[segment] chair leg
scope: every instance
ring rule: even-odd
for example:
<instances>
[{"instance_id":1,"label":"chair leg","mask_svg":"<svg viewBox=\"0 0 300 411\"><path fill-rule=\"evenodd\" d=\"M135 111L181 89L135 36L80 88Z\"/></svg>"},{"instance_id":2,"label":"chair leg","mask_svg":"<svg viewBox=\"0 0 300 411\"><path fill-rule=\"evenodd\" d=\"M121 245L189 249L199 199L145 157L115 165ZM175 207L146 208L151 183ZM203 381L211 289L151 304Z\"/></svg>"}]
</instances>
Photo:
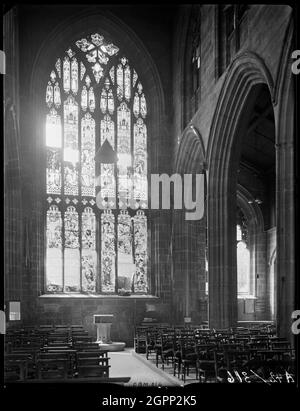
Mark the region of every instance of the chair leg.
<instances>
[{"instance_id":1,"label":"chair leg","mask_svg":"<svg viewBox=\"0 0 300 411\"><path fill-rule=\"evenodd\" d=\"M183 365L182 369L183 379L182 377L184 384L186 381L186 367L187 366Z\"/></svg>"}]
</instances>

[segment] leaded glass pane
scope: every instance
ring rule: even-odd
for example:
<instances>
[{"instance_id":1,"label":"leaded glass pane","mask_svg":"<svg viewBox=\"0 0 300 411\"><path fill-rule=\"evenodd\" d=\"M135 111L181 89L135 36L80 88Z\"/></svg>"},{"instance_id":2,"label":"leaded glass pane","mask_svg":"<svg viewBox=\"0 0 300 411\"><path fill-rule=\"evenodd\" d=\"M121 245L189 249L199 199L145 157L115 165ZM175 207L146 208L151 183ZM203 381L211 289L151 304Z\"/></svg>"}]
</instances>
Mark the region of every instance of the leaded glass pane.
<instances>
[{"instance_id":1,"label":"leaded glass pane","mask_svg":"<svg viewBox=\"0 0 300 411\"><path fill-rule=\"evenodd\" d=\"M101 290L104 292L108 292L112 293L115 292L115 229L114 216L110 210L105 210L101 216Z\"/></svg>"},{"instance_id":2,"label":"leaded glass pane","mask_svg":"<svg viewBox=\"0 0 300 411\"><path fill-rule=\"evenodd\" d=\"M46 120L46 144L48 147L52 147L61 148L62 143L61 128L61 119L60 117L54 109L50 109L50 114L47 115Z\"/></svg>"},{"instance_id":3,"label":"leaded glass pane","mask_svg":"<svg viewBox=\"0 0 300 411\"><path fill-rule=\"evenodd\" d=\"M78 64L76 59L75 57L72 61L71 66L71 88L72 92L76 95L78 91Z\"/></svg>"},{"instance_id":4,"label":"leaded glass pane","mask_svg":"<svg viewBox=\"0 0 300 411\"><path fill-rule=\"evenodd\" d=\"M115 67L113 66L110 70L110 77L113 84L115 84Z\"/></svg>"},{"instance_id":5,"label":"leaded glass pane","mask_svg":"<svg viewBox=\"0 0 300 411\"><path fill-rule=\"evenodd\" d=\"M61 194L61 151L51 148L47 148L47 161L46 180L47 194Z\"/></svg>"},{"instance_id":6,"label":"leaded glass pane","mask_svg":"<svg viewBox=\"0 0 300 411\"><path fill-rule=\"evenodd\" d=\"M82 256L81 260L82 264L82 290L85 292L96 292L96 269L97 265L96 244L96 220L95 215L93 211L90 207L86 207L82 215Z\"/></svg>"},{"instance_id":7,"label":"leaded glass pane","mask_svg":"<svg viewBox=\"0 0 300 411\"><path fill-rule=\"evenodd\" d=\"M140 101L139 97L137 93L135 93L133 104L133 112L136 118L137 116L138 118L140 111Z\"/></svg>"},{"instance_id":8,"label":"leaded glass pane","mask_svg":"<svg viewBox=\"0 0 300 411\"><path fill-rule=\"evenodd\" d=\"M56 78L56 75L54 70L52 70L50 74L51 81L54 83Z\"/></svg>"},{"instance_id":9,"label":"leaded glass pane","mask_svg":"<svg viewBox=\"0 0 300 411\"><path fill-rule=\"evenodd\" d=\"M135 263L136 269L134 277L134 291L139 292L148 293L147 272L147 219L143 211L139 210L134 218L134 237L135 259Z\"/></svg>"},{"instance_id":10,"label":"leaded glass pane","mask_svg":"<svg viewBox=\"0 0 300 411\"><path fill-rule=\"evenodd\" d=\"M114 123L109 115L105 115L103 120L101 120L101 146L104 142L106 138L114 150L115 146L115 130Z\"/></svg>"},{"instance_id":11,"label":"leaded glass pane","mask_svg":"<svg viewBox=\"0 0 300 411\"><path fill-rule=\"evenodd\" d=\"M131 94L131 74L129 66L128 65L125 67L124 74L124 92L125 98L128 102L130 100Z\"/></svg>"},{"instance_id":12,"label":"leaded glass pane","mask_svg":"<svg viewBox=\"0 0 300 411\"><path fill-rule=\"evenodd\" d=\"M78 163L79 159L78 142L78 106L75 99L70 95L64 104L64 193L70 195L78 195Z\"/></svg>"},{"instance_id":13,"label":"leaded glass pane","mask_svg":"<svg viewBox=\"0 0 300 411\"><path fill-rule=\"evenodd\" d=\"M96 62L92 68L95 79L98 84L100 80L103 76L103 69L99 63L97 61L97 64Z\"/></svg>"},{"instance_id":14,"label":"leaded glass pane","mask_svg":"<svg viewBox=\"0 0 300 411\"><path fill-rule=\"evenodd\" d=\"M124 86L123 79L123 68L121 64L119 64L117 68L117 96L119 100L122 100L124 92L123 90Z\"/></svg>"},{"instance_id":15,"label":"leaded glass pane","mask_svg":"<svg viewBox=\"0 0 300 411\"><path fill-rule=\"evenodd\" d=\"M146 209L147 203L147 189L148 191L147 182L147 129L145 124L140 117L134 125L134 156L133 154L134 163L133 167L134 171L134 199L138 199L141 200L140 206Z\"/></svg>"},{"instance_id":16,"label":"leaded glass pane","mask_svg":"<svg viewBox=\"0 0 300 411\"><path fill-rule=\"evenodd\" d=\"M91 115L87 112L81 122L81 194L87 196L95 196L95 187L94 183L95 177L95 163L94 159L95 155L95 122Z\"/></svg>"},{"instance_id":17,"label":"leaded glass pane","mask_svg":"<svg viewBox=\"0 0 300 411\"><path fill-rule=\"evenodd\" d=\"M135 70L133 70L133 87L135 87L137 80L138 76Z\"/></svg>"},{"instance_id":18,"label":"leaded glass pane","mask_svg":"<svg viewBox=\"0 0 300 411\"><path fill-rule=\"evenodd\" d=\"M131 219L129 215L127 210L123 210L118 216L118 291L133 291L133 278L135 271L135 265L133 260L132 237L132 228Z\"/></svg>"},{"instance_id":19,"label":"leaded glass pane","mask_svg":"<svg viewBox=\"0 0 300 411\"><path fill-rule=\"evenodd\" d=\"M61 104L61 101L60 88L57 82L54 87L54 104L56 108L59 108Z\"/></svg>"},{"instance_id":20,"label":"leaded glass pane","mask_svg":"<svg viewBox=\"0 0 300 411\"><path fill-rule=\"evenodd\" d=\"M55 66L56 69L58 74L59 78L61 78L61 62L60 58L58 59L57 60Z\"/></svg>"},{"instance_id":21,"label":"leaded glass pane","mask_svg":"<svg viewBox=\"0 0 300 411\"><path fill-rule=\"evenodd\" d=\"M101 184L101 197L103 200L102 205L106 207L113 208L115 207L116 187L115 179L114 174L114 168L115 170L114 164L101 164L101 180L100 178Z\"/></svg>"},{"instance_id":22,"label":"leaded glass pane","mask_svg":"<svg viewBox=\"0 0 300 411\"><path fill-rule=\"evenodd\" d=\"M88 93L86 87L87 86L83 86L81 94L81 106L83 111L86 111L87 110L88 102Z\"/></svg>"},{"instance_id":23,"label":"leaded glass pane","mask_svg":"<svg viewBox=\"0 0 300 411\"><path fill-rule=\"evenodd\" d=\"M80 80L82 81L83 78L86 71L86 69L83 63L81 61L80 63Z\"/></svg>"},{"instance_id":24,"label":"leaded glass pane","mask_svg":"<svg viewBox=\"0 0 300 411\"><path fill-rule=\"evenodd\" d=\"M70 90L70 62L68 58L66 57L64 58L63 67L63 84L64 90L67 94Z\"/></svg>"},{"instance_id":25,"label":"leaded glass pane","mask_svg":"<svg viewBox=\"0 0 300 411\"><path fill-rule=\"evenodd\" d=\"M140 109L141 115L144 119L146 117L147 113L147 109L146 100L144 94L142 94L140 102Z\"/></svg>"},{"instance_id":26,"label":"leaded glass pane","mask_svg":"<svg viewBox=\"0 0 300 411\"><path fill-rule=\"evenodd\" d=\"M46 91L46 103L50 108L53 103L53 86L52 86L50 81L49 80L48 85Z\"/></svg>"},{"instance_id":27,"label":"leaded glass pane","mask_svg":"<svg viewBox=\"0 0 300 411\"><path fill-rule=\"evenodd\" d=\"M109 114L111 114L112 115L114 111L114 99L113 95L112 90L109 90L108 93L108 110Z\"/></svg>"},{"instance_id":28,"label":"leaded glass pane","mask_svg":"<svg viewBox=\"0 0 300 411\"><path fill-rule=\"evenodd\" d=\"M65 234L64 266L65 288L65 292L76 292L80 291L80 263L79 240L79 221L78 214L74 206L69 206L66 211L64 216Z\"/></svg>"},{"instance_id":29,"label":"leaded glass pane","mask_svg":"<svg viewBox=\"0 0 300 411\"><path fill-rule=\"evenodd\" d=\"M107 107L107 93L105 89L102 89L100 100L100 108L102 112L102 113L106 113Z\"/></svg>"},{"instance_id":30,"label":"leaded glass pane","mask_svg":"<svg viewBox=\"0 0 300 411\"><path fill-rule=\"evenodd\" d=\"M95 98L93 88L92 86L89 90L89 108L91 112L94 112L95 108Z\"/></svg>"},{"instance_id":31,"label":"leaded glass pane","mask_svg":"<svg viewBox=\"0 0 300 411\"><path fill-rule=\"evenodd\" d=\"M131 180L129 175L131 166L131 157L130 118L130 111L125 103L121 103L121 104L118 108L118 115L117 119L118 125L118 143L117 147L118 155L118 164L119 190L118 194L120 199L128 199L131 194Z\"/></svg>"},{"instance_id":32,"label":"leaded glass pane","mask_svg":"<svg viewBox=\"0 0 300 411\"><path fill-rule=\"evenodd\" d=\"M47 212L46 235L47 239L46 260L46 291L52 293L57 292L61 292L63 288L62 255L62 222L61 213L57 206L50 206Z\"/></svg>"}]
</instances>

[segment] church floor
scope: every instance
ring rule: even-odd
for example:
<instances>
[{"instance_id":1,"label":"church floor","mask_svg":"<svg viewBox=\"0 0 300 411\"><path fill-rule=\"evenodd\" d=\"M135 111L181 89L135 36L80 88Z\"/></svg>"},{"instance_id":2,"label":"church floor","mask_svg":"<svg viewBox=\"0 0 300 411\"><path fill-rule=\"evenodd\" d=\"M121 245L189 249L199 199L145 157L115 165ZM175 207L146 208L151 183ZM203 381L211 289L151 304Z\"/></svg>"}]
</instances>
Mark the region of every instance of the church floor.
<instances>
[{"instance_id":1,"label":"church floor","mask_svg":"<svg viewBox=\"0 0 300 411\"><path fill-rule=\"evenodd\" d=\"M145 356L135 353L133 349L128 348L121 352L109 352L110 362L110 377L126 377L130 376L131 378L129 382L124 385L127 386L179 386L184 384L181 381L169 373L163 371L159 368L157 368L153 362L146 360Z\"/></svg>"},{"instance_id":2,"label":"church floor","mask_svg":"<svg viewBox=\"0 0 300 411\"><path fill-rule=\"evenodd\" d=\"M161 364L159 364L159 368L156 367L155 362L155 356L153 355L149 355L149 359L147 361L146 356L146 354L134 354L140 357L147 363L151 363L152 367L153 367L160 372L163 372L164 374L168 374L171 378L178 381L180 386L187 385L193 383L199 383L199 380L196 379L195 370L191 369L188 376L186 376L186 380L185 383L180 379L176 377L173 376L173 367L171 363L171 361L169 364L165 364L164 369L164 371L162 371L161 366Z\"/></svg>"}]
</instances>

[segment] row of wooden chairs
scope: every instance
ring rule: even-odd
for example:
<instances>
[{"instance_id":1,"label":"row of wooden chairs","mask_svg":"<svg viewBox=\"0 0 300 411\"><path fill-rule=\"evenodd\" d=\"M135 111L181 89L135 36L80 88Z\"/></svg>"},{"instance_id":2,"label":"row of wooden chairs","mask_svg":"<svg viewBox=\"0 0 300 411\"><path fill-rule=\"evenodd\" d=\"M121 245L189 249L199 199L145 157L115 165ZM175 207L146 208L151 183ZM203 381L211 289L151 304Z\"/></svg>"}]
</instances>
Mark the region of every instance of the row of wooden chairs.
<instances>
[{"instance_id":1,"label":"row of wooden chairs","mask_svg":"<svg viewBox=\"0 0 300 411\"><path fill-rule=\"evenodd\" d=\"M137 352L145 352L148 360L150 355L155 355L156 366L162 365L162 369L171 362L173 367L173 374L185 380L192 367L195 371L195 378L204 381L212 377L216 381L234 367L241 369L246 369L254 366L258 368L263 364L268 363L268 367L272 363L276 370L280 369L284 366L291 366L294 357L294 353L288 341L276 337L272 328L247 329L205 330L197 328L175 327L163 327L136 329L135 340L135 347Z\"/></svg>"},{"instance_id":2,"label":"row of wooden chairs","mask_svg":"<svg viewBox=\"0 0 300 411\"><path fill-rule=\"evenodd\" d=\"M92 342L92 337L84 330L82 326L40 326L38 327L24 327L17 329L10 330L7 335L5 347L5 374L6 380L25 381L51 379L97 378L104 379L109 379L109 361L108 352L99 349L98 344Z\"/></svg>"}]
</instances>

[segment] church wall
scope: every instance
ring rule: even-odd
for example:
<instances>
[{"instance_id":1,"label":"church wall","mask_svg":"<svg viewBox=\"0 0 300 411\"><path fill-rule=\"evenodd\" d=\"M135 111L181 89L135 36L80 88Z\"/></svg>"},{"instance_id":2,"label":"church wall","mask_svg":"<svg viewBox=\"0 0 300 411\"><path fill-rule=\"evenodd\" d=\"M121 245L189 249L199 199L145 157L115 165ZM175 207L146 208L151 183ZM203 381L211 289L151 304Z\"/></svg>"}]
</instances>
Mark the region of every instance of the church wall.
<instances>
[{"instance_id":1,"label":"church wall","mask_svg":"<svg viewBox=\"0 0 300 411\"><path fill-rule=\"evenodd\" d=\"M188 86L191 81L191 72L190 63L186 57L186 50L191 45L187 41L191 6L185 5L180 7L174 27L173 60L173 103L175 116L173 126L174 154L175 158L185 128L192 124L199 132L207 149L209 136L212 122L221 89L227 74L227 70L219 76L218 34L217 5L202 5L201 10L201 57L200 90L199 106L193 117L188 118L186 115L190 97L188 91ZM274 85L278 79L279 66L281 62L282 50L285 44L285 37L292 9L288 6L272 5L249 5L250 9L248 10L240 28L240 49L238 53L252 52L263 60L271 75ZM257 272L256 285L257 299L247 305L251 313L245 313L244 301L239 301L238 314L244 313L244 319L269 319L269 310L268 305L269 293L267 277L268 267L267 268L268 254L267 249L270 239L264 231L257 236ZM265 213L266 229L276 226L274 207ZM195 275L191 274L191 289L197 289L199 284L195 280ZM184 247L178 253L182 252L182 257L177 259L177 264L184 261ZM206 305L204 297L200 291L201 307ZM203 276L203 272L198 270L197 275ZM217 159L211 158L212 163ZM275 123L277 122L275 109ZM198 305L198 314L201 309Z\"/></svg>"}]
</instances>

